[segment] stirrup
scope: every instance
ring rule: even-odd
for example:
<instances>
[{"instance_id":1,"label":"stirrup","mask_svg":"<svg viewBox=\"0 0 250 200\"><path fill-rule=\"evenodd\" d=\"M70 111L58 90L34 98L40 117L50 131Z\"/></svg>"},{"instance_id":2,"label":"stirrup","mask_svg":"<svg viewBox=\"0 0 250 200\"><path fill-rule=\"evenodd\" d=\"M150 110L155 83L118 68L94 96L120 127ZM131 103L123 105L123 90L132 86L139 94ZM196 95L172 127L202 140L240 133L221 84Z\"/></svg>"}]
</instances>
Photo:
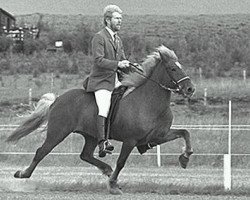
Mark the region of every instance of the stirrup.
<instances>
[{"instance_id":1,"label":"stirrup","mask_svg":"<svg viewBox=\"0 0 250 200\"><path fill-rule=\"evenodd\" d=\"M115 148L106 140L101 141L98 145L99 147L99 157L105 157L108 152L108 154L112 154L112 153L111 151Z\"/></svg>"},{"instance_id":2,"label":"stirrup","mask_svg":"<svg viewBox=\"0 0 250 200\"><path fill-rule=\"evenodd\" d=\"M112 152L106 149L102 150L99 150L99 157L105 157L107 153L108 154L112 154Z\"/></svg>"},{"instance_id":3,"label":"stirrup","mask_svg":"<svg viewBox=\"0 0 250 200\"><path fill-rule=\"evenodd\" d=\"M105 150L112 151L114 150L114 146L107 140L104 142L105 146Z\"/></svg>"}]
</instances>

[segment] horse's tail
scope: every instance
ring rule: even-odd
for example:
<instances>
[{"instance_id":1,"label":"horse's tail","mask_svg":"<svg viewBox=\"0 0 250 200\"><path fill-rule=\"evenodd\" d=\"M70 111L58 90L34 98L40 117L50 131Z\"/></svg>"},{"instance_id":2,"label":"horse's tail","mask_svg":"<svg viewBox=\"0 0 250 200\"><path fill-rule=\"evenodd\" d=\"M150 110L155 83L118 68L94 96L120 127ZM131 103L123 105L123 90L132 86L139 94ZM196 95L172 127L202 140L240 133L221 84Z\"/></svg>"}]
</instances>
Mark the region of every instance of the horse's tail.
<instances>
[{"instance_id":1,"label":"horse's tail","mask_svg":"<svg viewBox=\"0 0 250 200\"><path fill-rule=\"evenodd\" d=\"M6 140L6 142L15 142L29 134L38 128L45 122L48 120L49 109L51 105L52 105L56 98L54 94L52 93L46 93L48 94L44 94L39 101L35 109L31 115L14 131L12 133Z\"/></svg>"}]
</instances>

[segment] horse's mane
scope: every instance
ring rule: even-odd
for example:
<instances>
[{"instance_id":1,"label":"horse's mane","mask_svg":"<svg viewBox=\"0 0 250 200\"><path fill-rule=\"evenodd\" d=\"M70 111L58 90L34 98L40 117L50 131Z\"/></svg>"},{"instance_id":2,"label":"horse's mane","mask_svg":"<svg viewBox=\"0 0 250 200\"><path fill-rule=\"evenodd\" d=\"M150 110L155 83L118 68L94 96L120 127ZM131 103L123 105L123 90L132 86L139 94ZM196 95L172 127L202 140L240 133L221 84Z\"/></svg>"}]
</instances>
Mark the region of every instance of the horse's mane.
<instances>
[{"instance_id":1,"label":"horse's mane","mask_svg":"<svg viewBox=\"0 0 250 200\"><path fill-rule=\"evenodd\" d=\"M149 55L148 55L146 59L142 62L141 67L143 69L143 73L142 72L136 73L138 72L131 72L127 74L124 75L122 82L123 85L131 87L137 87L144 83L146 80L144 76L150 77L151 74L154 68L161 59L161 54L164 56L166 56L173 59L178 60L178 59L175 53L174 52L163 45L162 45L157 48L156 47L156 51ZM145 75L143 76L138 73Z\"/></svg>"}]
</instances>

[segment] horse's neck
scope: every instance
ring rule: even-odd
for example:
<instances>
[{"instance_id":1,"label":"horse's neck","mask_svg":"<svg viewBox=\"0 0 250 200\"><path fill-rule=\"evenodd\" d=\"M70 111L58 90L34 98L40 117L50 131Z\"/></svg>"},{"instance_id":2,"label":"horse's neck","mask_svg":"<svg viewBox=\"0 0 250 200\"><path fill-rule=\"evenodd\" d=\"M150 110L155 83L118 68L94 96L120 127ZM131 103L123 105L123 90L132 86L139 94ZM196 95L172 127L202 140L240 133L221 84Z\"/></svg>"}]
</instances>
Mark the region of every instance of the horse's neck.
<instances>
[{"instance_id":1,"label":"horse's neck","mask_svg":"<svg viewBox=\"0 0 250 200\"><path fill-rule=\"evenodd\" d=\"M141 100L140 104L144 104L147 106L153 105L154 107L156 104L159 109L164 109L169 106L170 102L171 92L164 89L157 84L158 83L163 83L162 81L164 80L164 76L166 73L165 69L164 69L160 66L156 66L156 67L152 73L151 77L143 84L138 88L135 91L135 96Z\"/></svg>"}]
</instances>

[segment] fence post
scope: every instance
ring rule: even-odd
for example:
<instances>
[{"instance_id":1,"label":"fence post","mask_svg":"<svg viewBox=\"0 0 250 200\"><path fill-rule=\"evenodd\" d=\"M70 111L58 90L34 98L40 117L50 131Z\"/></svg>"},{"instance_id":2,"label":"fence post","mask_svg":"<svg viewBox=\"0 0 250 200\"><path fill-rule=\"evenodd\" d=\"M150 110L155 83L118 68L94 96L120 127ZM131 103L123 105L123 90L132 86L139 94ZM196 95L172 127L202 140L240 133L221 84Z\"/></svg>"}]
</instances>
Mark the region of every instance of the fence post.
<instances>
[{"instance_id":1,"label":"fence post","mask_svg":"<svg viewBox=\"0 0 250 200\"><path fill-rule=\"evenodd\" d=\"M160 145L157 145L157 163L158 167L161 167L161 154Z\"/></svg>"},{"instance_id":2,"label":"fence post","mask_svg":"<svg viewBox=\"0 0 250 200\"><path fill-rule=\"evenodd\" d=\"M53 92L54 84L54 75L55 74L51 73L51 92Z\"/></svg>"},{"instance_id":3,"label":"fence post","mask_svg":"<svg viewBox=\"0 0 250 200\"><path fill-rule=\"evenodd\" d=\"M246 70L243 70L243 80L246 81Z\"/></svg>"},{"instance_id":4,"label":"fence post","mask_svg":"<svg viewBox=\"0 0 250 200\"><path fill-rule=\"evenodd\" d=\"M203 68L199 67L199 75L200 81L202 78L202 69Z\"/></svg>"},{"instance_id":5,"label":"fence post","mask_svg":"<svg viewBox=\"0 0 250 200\"><path fill-rule=\"evenodd\" d=\"M29 105L31 108L32 104L32 88L29 88Z\"/></svg>"},{"instance_id":6,"label":"fence post","mask_svg":"<svg viewBox=\"0 0 250 200\"><path fill-rule=\"evenodd\" d=\"M231 155L227 154L224 154L224 190L226 191L230 191L231 189L231 185L232 181L231 178Z\"/></svg>"},{"instance_id":7,"label":"fence post","mask_svg":"<svg viewBox=\"0 0 250 200\"><path fill-rule=\"evenodd\" d=\"M207 104L207 88L204 88L204 106L208 105Z\"/></svg>"},{"instance_id":8,"label":"fence post","mask_svg":"<svg viewBox=\"0 0 250 200\"><path fill-rule=\"evenodd\" d=\"M232 120L232 112L231 99L229 102L229 120L228 124L229 122L228 133L228 153L231 157L231 134Z\"/></svg>"},{"instance_id":9,"label":"fence post","mask_svg":"<svg viewBox=\"0 0 250 200\"><path fill-rule=\"evenodd\" d=\"M231 134L232 120L232 116L231 99L229 102L229 116L228 133L228 154L225 154L224 157L224 189L228 191L229 190L231 190L232 183L231 176Z\"/></svg>"}]
</instances>

